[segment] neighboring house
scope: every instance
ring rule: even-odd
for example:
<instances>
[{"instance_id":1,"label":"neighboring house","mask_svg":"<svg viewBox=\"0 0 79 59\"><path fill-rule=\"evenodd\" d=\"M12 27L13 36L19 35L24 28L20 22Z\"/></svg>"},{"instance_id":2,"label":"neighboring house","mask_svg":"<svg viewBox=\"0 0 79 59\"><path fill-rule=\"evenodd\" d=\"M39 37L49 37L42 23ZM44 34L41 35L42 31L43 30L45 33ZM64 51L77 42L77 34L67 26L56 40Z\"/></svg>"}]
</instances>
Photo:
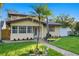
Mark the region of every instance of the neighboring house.
<instances>
[{"instance_id":1,"label":"neighboring house","mask_svg":"<svg viewBox=\"0 0 79 59\"><path fill-rule=\"evenodd\" d=\"M0 21L0 42L1 40L1 32L4 22L5 21Z\"/></svg>"},{"instance_id":2,"label":"neighboring house","mask_svg":"<svg viewBox=\"0 0 79 59\"><path fill-rule=\"evenodd\" d=\"M8 28L10 31L10 40L12 40L16 39L16 40L20 39L20 40L29 38L29 39L33 38L37 38L38 34L38 29L40 29L40 38L44 38L46 35L47 31L46 22L44 21L39 22L42 24L40 24L40 28L37 27L39 27L39 23L38 18L36 16L32 16L21 14L12 13L8 13L9 18L8 19L7 24ZM49 33L50 33L52 37L57 37L61 36L60 33L61 24L60 23L56 23L50 22L48 23L49 25Z\"/></svg>"},{"instance_id":3,"label":"neighboring house","mask_svg":"<svg viewBox=\"0 0 79 59\"><path fill-rule=\"evenodd\" d=\"M6 22L4 21L2 22L0 23L2 23L1 30L1 40L9 40L10 38L10 32L8 28L6 28L7 26L6 27Z\"/></svg>"}]
</instances>

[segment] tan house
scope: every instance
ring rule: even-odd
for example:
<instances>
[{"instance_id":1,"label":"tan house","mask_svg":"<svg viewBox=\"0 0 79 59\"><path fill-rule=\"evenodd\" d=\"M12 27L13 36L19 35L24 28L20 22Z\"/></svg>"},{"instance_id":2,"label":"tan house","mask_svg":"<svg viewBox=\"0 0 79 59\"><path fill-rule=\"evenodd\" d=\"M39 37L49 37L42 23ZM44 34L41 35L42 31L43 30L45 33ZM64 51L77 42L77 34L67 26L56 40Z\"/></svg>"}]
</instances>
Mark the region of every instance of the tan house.
<instances>
[{"instance_id":1,"label":"tan house","mask_svg":"<svg viewBox=\"0 0 79 59\"><path fill-rule=\"evenodd\" d=\"M40 23L42 24L40 24L40 28L38 28L39 26L39 22L37 17L36 16L32 16L21 14L12 13L8 13L8 18L9 16L7 23L7 24L9 27L8 28L10 31L10 40L12 40L17 39L15 40L21 39L19 40L30 38L28 39L34 38L32 39L37 38L38 34L38 29L40 29L40 38L44 38L46 36L47 30L46 23L43 19ZM50 22L48 23L49 25L49 31L52 37L53 35L53 37L58 36L56 37L60 36L59 31L60 33L59 29L60 31L61 25L60 23L56 23Z\"/></svg>"}]
</instances>

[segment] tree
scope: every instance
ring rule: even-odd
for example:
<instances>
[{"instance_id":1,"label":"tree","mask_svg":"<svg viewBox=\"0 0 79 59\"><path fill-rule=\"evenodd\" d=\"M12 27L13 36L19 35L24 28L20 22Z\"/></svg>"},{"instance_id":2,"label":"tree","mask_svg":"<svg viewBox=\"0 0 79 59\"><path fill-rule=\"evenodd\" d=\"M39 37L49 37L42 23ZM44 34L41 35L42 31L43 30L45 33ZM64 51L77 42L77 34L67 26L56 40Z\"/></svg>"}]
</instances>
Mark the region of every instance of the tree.
<instances>
[{"instance_id":1,"label":"tree","mask_svg":"<svg viewBox=\"0 0 79 59\"><path fill-rule=\"evenodd\" d=\"M76 22L75 30L77 35L79 35L79 22Z\"/></svg>"},{"instance_id":2,"label":"tree","mask_svg":"<svg viewBox=\"0 0 79 59\"><path fill-rule=\"evenodd\" d=\"M36 5L38 6L34 6L32 7L34 11L31 12L33 15L38 17L39 22L38 31L38 35L36 47L36 54L38 54L38 45L40 37L40 24L42 19L40 18L42 18L43 6L44 5Z\"/></svg>"},{"instance_id":3,"label":"tree","mask_svg":"<svg viewBox=\"0 0 79 59\"><path fill-rule=\"evenodd\" d=\"M0 3L0 9L1 10L2 6L4 5L1 3ZM1 13L3 11L1 11L0 12L1 15Z\"/></svg>"},{"instance_id":4,"label":"tree","mask_svg":"<svg viewBox=\"0 0 79 59\"><path fill-rule=\"evenodd\" d=\"M55 17L55 22L63 24L62 25L62 27L69 27L73 30L75 26L73 25L75 24L74 20L75 18L68 15L66 15L62 14L62 15Z\"/></svg>"},{"instance_id":5,"label":"tree","mask_svg":"<svg viewBox=\"0 0 79 59\"><path fill-rule=\"evenodd\" d=\"M47 30L46 38L45 39L47 40L49 36L49 27L48 22L49 22L48 18L51 14L52 16L52 14L51 10L48 9L48 5L46 5L48 4L44 5L43 12L42 13L45 18L46 18Z\"/></svg>"},{"instance_id":6,"label":"tree","mask_svg":"<svg viewBox=\"0 0 79 59\"><path fill-rule=\"evenodd\" d=\"M3 3L0 3L0 9L2 7Z\"/></svg>"}]
</instances>

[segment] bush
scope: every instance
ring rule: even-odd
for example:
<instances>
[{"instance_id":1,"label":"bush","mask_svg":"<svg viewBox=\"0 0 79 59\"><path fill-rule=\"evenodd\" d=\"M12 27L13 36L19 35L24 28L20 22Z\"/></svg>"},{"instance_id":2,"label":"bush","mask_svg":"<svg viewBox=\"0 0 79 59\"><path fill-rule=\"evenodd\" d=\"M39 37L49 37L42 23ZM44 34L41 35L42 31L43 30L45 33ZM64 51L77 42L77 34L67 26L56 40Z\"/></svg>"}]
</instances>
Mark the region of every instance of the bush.
<instances>
[{"instance_id":1,"label":"bush","mask_svg":"<svg viewBox=\"0 0 79 59\"><path fill-rule=\"evenodd\" d=\"M29 54L33 54L34 52L34 50L30 50L29 53Z\"/></svg>"},{"instance_id":2,"label":"bush","mask_svg":"<svg viewBox=\"0 0 79 59\"><path fill-rule=\"evenodd\" d=\"M52 37L51 36L51 34L47 33L46 36L48 38Z\"/></svg>"},{"instance_id":3,"label":"bush","mask_svg":"<svg viewBox=\"0 0 79 59\"><path fill-rule=\"evenodd\" d=\"M24 38L21 40L26 40Z\"/></svg>"},{"instance_id":4,"label":"bush","mask_svg":"<svg viewBox=\"0 0 79 59\"><path fill-rule=\"evenodd\" d=\"M39 51L39 54L43 54L43 51Z\"/></svg>"},{"instance_id":5,"label":"bush","mask_svg":"<svg viewBox=\"0 0 79 59\"><path fill-rule=\"evenodd\" d=\"M16 41L15 37L14 40L15 41Z\"/></svg>"},{"instance_id":6,"label":"bush","mask_svg":"<svg viewBox=\"0 0 79 59\"><path fill-rule=\"evenodd\" d=\"M32 38L29 39L32 40Z\"/></svg>"},{"instance_id":7,"label":"bush","mask_svg":"<svg viewBox=\"0 0 79 59\"><path fill-rule=\"evenodd\" d=\"M19 37L18 40L20 40Z\"/></svg>"},{"instance_id":8,"label":"bush","mask_svg":"<svg viewBox=\"0 0 79 59\"><path fill-rule=\"evenodd\" d=\"M28 36L27 39L28 40L29 40Z\"/></svg>"},{"instance_id":9,"label":"bush","mask_svg":"<svg viewBox=\"0 0 79 59\"><path fill-rule=\"evenodd\" d=\"M75 34L71 34L68 36L75 36Z\"/></svg>"}]
</instances>

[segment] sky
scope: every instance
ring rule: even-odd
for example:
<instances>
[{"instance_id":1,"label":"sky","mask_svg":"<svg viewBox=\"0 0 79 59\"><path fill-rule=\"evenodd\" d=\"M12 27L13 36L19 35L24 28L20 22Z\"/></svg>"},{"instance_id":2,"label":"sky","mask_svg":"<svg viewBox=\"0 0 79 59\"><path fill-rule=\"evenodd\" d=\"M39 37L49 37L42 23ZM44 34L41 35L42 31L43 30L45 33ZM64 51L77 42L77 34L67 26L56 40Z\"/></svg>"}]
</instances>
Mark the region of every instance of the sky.
<instances>
[{"instance_id":1,"label":"sky","mask_svg":"<svg viewBox=\"0 0 79 59\"><path fill-rule=\"evenodd\" d=\"M57 16L61 14L65 14L69 15L73 17L78 21L79 21L79 3L49 3L48 6L51 11L52 11L53 15L53 16ZM8 9L16 11L20 13L26 14L30 14L31 12L32 10L33 12L32 6L34 5L38 5L40 3L5 3L4 5L3 3L2 12L2 20L6 20L7 16L7 11Z\"/></svg>"}]
</instances>

